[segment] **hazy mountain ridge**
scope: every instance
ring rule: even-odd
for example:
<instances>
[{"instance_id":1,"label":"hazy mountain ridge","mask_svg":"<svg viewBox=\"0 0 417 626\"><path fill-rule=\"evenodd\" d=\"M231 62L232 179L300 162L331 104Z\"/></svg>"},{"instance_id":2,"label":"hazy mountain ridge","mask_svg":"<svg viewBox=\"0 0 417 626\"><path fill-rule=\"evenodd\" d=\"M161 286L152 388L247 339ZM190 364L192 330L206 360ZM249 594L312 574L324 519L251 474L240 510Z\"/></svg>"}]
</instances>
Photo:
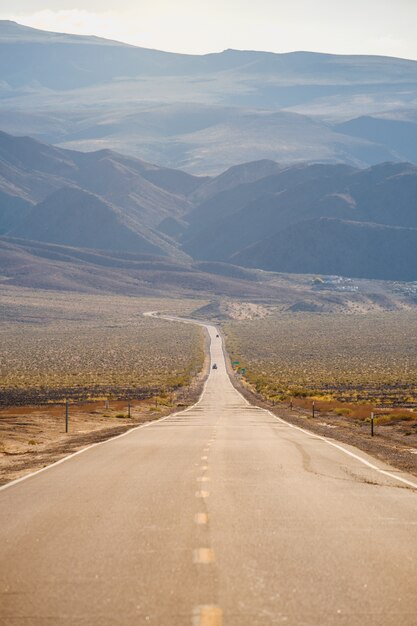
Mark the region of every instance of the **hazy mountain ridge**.
<instances>
[{"instance_id":1,"label":"hazy mountain ridge","mask_svg":"<svg viewBox=\"0 0 417 626\"><path fill-rule=\"evenodd\" d=\"M0 233L57 243L92 247L136 251L173 256L184 256L173 240L157 230L157 225L167 217L179 217L188 211L192 205L186 196L207 180L197 178L183 172L166 169L108 151L85 153L60 149L40 142L28 137L16 137L0 132ZM161 186L157 186L161 175ZM166 189L176 189L175 193Z\"/></svg>"},{"instance_id":2,"label":"hazy mountain ridge","mask_svg":"<svg viewBox=\"0 0 417 626\"><path fill-rule=\"evenodd\" d=\"M274 274L224 264L183 262L171 258L140 254L134 254L86 249L0 237L0 285L3 290L12 294L16 288L24 288L82 292L87 293L135 295L155 297L206 297L214 301L212 314L219 315L219 297L224 304L231 298L252 302L272 303L290 311L294 310L343 311L358 307L364 310L410 309L414 302L389 283L370 281L357 281L359 288L357 292L333 291L329 293L316 291L312 285L311 276Z\"/></svg>"},{"instance_id":3,"label":"hazy mountain ridge","mask_svg":"<svg viewBox=\"0 0 417 626\"><path fill-rule=\"evenodd\" d=\"M384 124L388 130L374 136L375 119L398 120L406 114L410 133L416 133L417 87L417 62L386 57L337 55L300 52L277 54L264 52L231 50L199 56L160 52L97 38L44 32L0 20L0 127L12 133L26 133L52 143L80 150L96 150L103 147L129 153L146 160L201 174L218 173L239 162L267 159L287 163L306 161L343 162L358 166L370 165L385 160L416 161L417 157L400 124Z\"/></svg>"},{"instance_id":4,"label":"hazy mountain ridge","mask_svg":"<svg viewBox=\"0 0 417 626\"><path fill-rule=\"evenodd\" d=\"M244 184L211 197L188 214L189 229L182 233L184 251L201 260L229 262L276 271L338 273L348 276L409 280L417 280L417 248L413 247L415 229L417 229L417 167L410 164L385 163L363 170L341 165L307 165L290 167L252 183ZM330 237L332 242L317 248L314 258L308 250L314 228L318 237ZM343 250L344 263L337 262L337 250ZM369 248L361 244L367 239ZM375 262L371 258L378 258L380 265ZM323 218L333 218L329 223Z\"/></svg>"},{"instance_id":5,"label":"hazy mountain ridge","mask_svg":"<svg viewBox=\"0 0 417 626\"><path fill-rule=\"evenodd\" d=\"M95 248L105 250L124 250L132 252L138 250L147 253L156 254L162 250L130 227L126 217L104 200L95 195L84 190L73 187L65 187L56 191L34 207L20 225L8 232L11 236L52 243L81 247Z\"/></svg>"},{"instance_id":6,"label":"hazy mountain ridge","mask_svg":"<svg viewBox=\"0 0 417 626\"><path fill-rule=\"evenodd\" d=\"M92 250L13 238L0 238L0 283L7 286L16 286L102 293L119 293L137 295L154 295L164 297L168 294L186 294L191 295L204 292L239 297L265 297L270 292L277 293L278 288L271 284L268 289L258 277L259 272L236 268L236 276L228 277L233 268L224 273L220 265L216 271L216 264L212 264L211 271L189 261L180 261L176 259L148 254L133 254L100 250Z\"/></svg>"},{"instance_id":7,"label":"hazy mountain ridge","mask_svg":"<svg viewBox=\"0 0 417 626\"><path fill-rule=\"evenodd\" d=\"M227 280L248 280L243 269L230 268L230 264L301 273L340 273L346 276L406 280L417 280L417 248L414 244L417 230L417 166L407 163L383 163L363 170L342 164L302 164L288 167L266 160L237 165L215 178L197 177L153 165L109 151L82 153L60 149L26 138L15 138L0 132L0 227L7 236L68 246L102 250L100 254L143 253L175 259L187 264L193 258L201 263L192 270ZM317 237L331 239L315 250L312 241L313 232ZM338 256L343 250L343 264ZM162 279L157 272L154 280ZM157 185L161 173L161 188Z\"/></svg>"},{"instance_id":8,"label":"hazy mountain ridge","mask_svg":"<svg viewBox=\"0 0 417 626\"><path fill-rule=\"evenodd\" d=\"M417 228L390 227L380 224L348 221L322 217L314 220L307 220L298 224L289 226L275 235L232 256L230 261L249 267L262 267L275 272L313 273L325 275L337 275L390 280L414 281L417 277Z\"/></svg>"}]
</instances>

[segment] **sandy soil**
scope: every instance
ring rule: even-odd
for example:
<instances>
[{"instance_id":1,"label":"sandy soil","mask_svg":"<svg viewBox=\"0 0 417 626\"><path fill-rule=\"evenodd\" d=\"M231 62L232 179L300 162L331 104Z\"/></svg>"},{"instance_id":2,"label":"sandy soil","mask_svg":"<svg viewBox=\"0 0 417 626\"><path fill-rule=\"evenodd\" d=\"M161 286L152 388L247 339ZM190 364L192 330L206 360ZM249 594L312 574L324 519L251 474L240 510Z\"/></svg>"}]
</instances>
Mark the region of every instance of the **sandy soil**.
<instances>
[{"instance_id":1,"label":"sandy soil","mask_svg":"<svg viewBox=\"0 0 417 626\"><path fill-rule=\"evenodd\" d=\"M243 320L262 319L270 315L270 311L265 307L261 305L249 302L228 302L223 303L221 308L228 317L235 320Z\"/></svg>"},{"instance_id":2,"label":"sandy soil","mask_svg":"<svg viewBox=\"0 0 417 626\"><path fill-rule=\"evenodd\" d=\"M64 404L36 406L11 406L0 410L0 485L42 468L89 445L114 437L134 427L162 417L196 402L201 392L208 370L207 358L204 369L194 380L190 386L172 395L172 402L166 405L160 403L153 399L132 402L129 419L127 401L110 401L108 406L103 402L74 403L69 405L69 432L65 433L65 408Z\"/></svg>"},{"instance_id":3,"label":"sandy soil","mask_svg":"<svg viewBox=\"0 0 417 626\"><path fill-rule=\"evenodd\" d=\"M156 407L144 402L131 404L131 418L127 417L127 402L112 402L109 408L105 408L104 403L93 402L85 404L72 404L69 408L69 433L65 433L65 409L64 405L44 406L28 406L10 407L0 410L0 484L16 479L31 471L41 468L54 462L63 456L75 452L88 445L112 437L146 421L158 418L172 410L171 407Z\"/></svg>"}]
</instances>

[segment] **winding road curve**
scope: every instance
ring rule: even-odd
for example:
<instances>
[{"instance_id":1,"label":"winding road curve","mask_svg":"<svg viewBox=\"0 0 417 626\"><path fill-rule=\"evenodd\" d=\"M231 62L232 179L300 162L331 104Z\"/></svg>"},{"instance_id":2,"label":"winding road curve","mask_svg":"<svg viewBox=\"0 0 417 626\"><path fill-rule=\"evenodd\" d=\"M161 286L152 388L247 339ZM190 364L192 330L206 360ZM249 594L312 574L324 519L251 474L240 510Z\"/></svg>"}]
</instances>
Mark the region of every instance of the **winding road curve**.
<instances>
[{"instance_id":1,"label":"winding road curve","mask_svg":"<svg viewBox=\"0 0 417 626\"><path fill-rule=\"evenodd\" d=\"M250 405L233 387L226 371L221 340L209 325L211 360L219 365L210 374L199 402L185 411L134 429L126 434L90 448L0 490L0 625L87 625L223 626L315 625L415 626L417 619L417 479L389 467L359 451L293 427L266 411Z\"/></svg>"}]
</instances>

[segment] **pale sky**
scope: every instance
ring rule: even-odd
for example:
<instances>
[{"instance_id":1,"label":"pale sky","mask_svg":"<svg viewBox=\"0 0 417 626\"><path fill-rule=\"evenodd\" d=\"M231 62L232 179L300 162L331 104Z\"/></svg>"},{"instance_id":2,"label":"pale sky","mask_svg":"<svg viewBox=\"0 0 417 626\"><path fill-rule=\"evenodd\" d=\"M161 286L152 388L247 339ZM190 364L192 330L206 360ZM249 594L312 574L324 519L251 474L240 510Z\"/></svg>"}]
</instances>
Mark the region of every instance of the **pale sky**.
<instances>
[{"instance_id":1,"label":"pale sky","mask_svg":"<svg viewBox=\"0 0 417 626\"><path fill-rule=\"evenodd\" d=\"M11 19L26 25L46 30L99 36L114 39L136 45L163 50L196 54L221 51L228 48L282 52L297 50L319 51L346 54L375 54L417 59L417 0L135 0L0 0L0 19Z\"/></svg>"}]
</instances>

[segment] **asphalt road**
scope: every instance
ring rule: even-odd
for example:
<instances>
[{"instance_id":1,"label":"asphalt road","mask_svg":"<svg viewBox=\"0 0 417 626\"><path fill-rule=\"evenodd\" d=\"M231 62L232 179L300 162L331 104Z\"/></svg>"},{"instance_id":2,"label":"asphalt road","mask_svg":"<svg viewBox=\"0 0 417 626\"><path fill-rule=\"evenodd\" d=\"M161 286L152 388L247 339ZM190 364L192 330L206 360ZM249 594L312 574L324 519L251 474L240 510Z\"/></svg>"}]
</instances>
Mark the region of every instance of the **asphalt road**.
<instances>
[{"instance_id":1,"label":"asphalt road","mask_svg":"<svg viewBox=\"0 0 417 626\"><path fill-rule=\"evenodd\" d=\"M389 467L355 449L342 446L286 424L264 410L250 406L232 386L226 372L220 339L210 326L212 360L219 367L211 372L201 399L194 407L89 449L0 490L0 625L119 625L198 626L317 625L417 625L417 480Z\"/></svg>"}]
</instances>

